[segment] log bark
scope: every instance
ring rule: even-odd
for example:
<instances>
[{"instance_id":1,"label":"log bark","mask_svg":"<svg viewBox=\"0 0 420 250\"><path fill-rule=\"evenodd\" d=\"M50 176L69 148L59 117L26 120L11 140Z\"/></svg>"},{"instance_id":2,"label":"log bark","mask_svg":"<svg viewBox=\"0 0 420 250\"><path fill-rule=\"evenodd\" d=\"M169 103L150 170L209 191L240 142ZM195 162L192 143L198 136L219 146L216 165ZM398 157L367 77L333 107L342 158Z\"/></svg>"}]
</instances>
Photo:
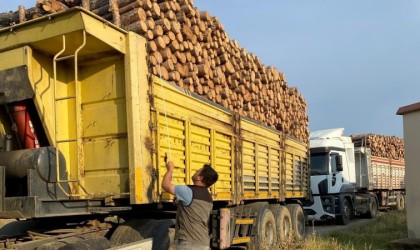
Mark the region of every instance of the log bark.
<instances>
[{"instance_id":1,"label":"log bark","mask_svg":"<svg viewBox=\"0 0 420 250\"><path fill-rule=\"evenodd\" d=\"M26 17L25 8L23 5L19 5L18 13L19 17L19 23L26 21Z\"/></svg>"},{"instance_id":2,"label":"log bark","mask_svg":"<svg viewBox=\"0 0 420 250\"><path fill-rule=\"evenodd\" d=\"M117 0L110 0L109 4L110 6L110 10L108 10L112 13L113 21L113 22L116 26L121 27L121 19L120 17L118 4Z\"/></svg>"},{"instance_id":3,"label":"log bark","mask_svg":"<svg viewBox=\"0 0 420 250\"><path fill-rule=\"evenodd\" d=\"M81 0L82 6L84 9L89 10L90 10L90 5L89 0Z\"/></svg>"},{"instance_id":4,"label":"log bark","mask_svg":"<svg viewBox=\"0 0 420 250\"><path fill-rule=\"evenodd\" d=\"M145 37L147 41L148 63L150 72L179 86L194 92L231 110L261 122L305 142L309 142L309 137L307 105L304 99L297 89L288 86L284 74L273 67L266 67L257 56L240 47L237 41L230 39L223 26L217 17L212 17L207 11L200 11L194 7L191 0L166 0L162 1L152 0L92 0L88 1L74 0L37 0L35 10L24 10L8 13L0 13L0 26L8 26L12 24L35 18L40 15L62 11L69 7L78 6L88 7L92 12L126 29L137 33ZM385 144L378 139L371 139L373 147L376 151L381 153L388 152L389 157L399 157L400 149L390 150L388 145L393 145L394 141L386 140Z\"/></svg>"}]
</instances>

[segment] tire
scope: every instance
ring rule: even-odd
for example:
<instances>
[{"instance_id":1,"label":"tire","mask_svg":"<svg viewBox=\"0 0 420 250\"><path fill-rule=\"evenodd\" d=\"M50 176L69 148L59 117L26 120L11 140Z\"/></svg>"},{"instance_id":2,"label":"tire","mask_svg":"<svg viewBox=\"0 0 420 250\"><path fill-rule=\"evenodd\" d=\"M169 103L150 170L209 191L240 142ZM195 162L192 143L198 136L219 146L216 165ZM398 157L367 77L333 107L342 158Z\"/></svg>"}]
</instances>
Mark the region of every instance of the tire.
<instances>
[{"instance_id":1,"label":"tire","mask_svg":"<svg viewBox=\"0 0 420 250\"><path fill-rule=\"evenodd\" d=\"M291 226L292 222L291 220L291 216L288 209L284 206L277 204L275 205L270 205L270 209L272 212L274 216L276 222L277 238L277 243L280 244L287 243L291 242L292 238L293 235Z\"/></svg>"},{"instance_id":2,"label":"tire","mask_svg":"<svg viewBox=\"0 0 420 250\"><path fill-rule=\"evenodd\" d=\"M372 219L376 217L378 212L378 203L375 197L370 197L369 208L369 210L366 215L367 215L368 218Z\"/></svg>"},{"instance_id":3,"label":"tire","mask_svg":"<svg viewBox=\"0 0 420 250\"><path fill-rule=\"evenodd\" d=\"M131 243L145 239L150 237L152 231L154 230L155 226L158 222L157 220L146 219L140 220L134 219L122 224L122 225L118 226L111 236L110 241L112 247L118 246Z\"/></svg>"},{"instance_id":4,"label":"tire","mask_svg":"<svg viewBox=\"0 0 420 250\"><path fill-rule=\"evenodd\" d=\"M81 237L69 237L71 238L67 238L48 243L42 245L36 248L38 250L59 250L57 249L64 250L100 250L110 248L110 242L104 237L96 237L92 238L84 239Z\"/></svg>"},{"instance_id":5,"label":"tire","mask_svg":"<svg viewBox=\"0 0 420 250\"><path fill-rule=\"evenodd\" d=\"M79 241L83 240L82 238L78 237L68 237L70 238L66 238L52 242L46 243L36 248L38 250L57 250L67 245L79 242Z\"/></svg>"},{"instance_id":6,"label":"tire","mask_svg":"<svg viewBox=\"0 0 420 250\"><path fill-rule=\"evenodd\" d=\"M174 244L174 231L171 227L175 224L175 220L170 219L166 219L164 220L160 220L156 223L155 228L152 233L151 238L153 235L153 245L152 250L166 250L170 248L170 246Z\"/></svg>"},{"instance_id":7,"label":"tire","mask_svg":"<svg viewBox=\"0 0 420 250\"><path fill-rule=\"evenodd\" d=\"M291 216L291 227L293 235L293 238L297 241L301 241L304 239L305 233L305 218L304 213L302 207L298 204L287 204L286 206Z\"/></svg>"},{"instance_id":8,"label":"tire","mask_svg":"<svg viewBox=\"0 0 420 250\"><path fill-rule=\"evenodd\" d=\"M101 250L110 248L110 242L104 237L100 237L96 238L93 238L80 241L76 243L70 244L64 246L59 248L61 250Z\"/></svg>"},{"instance_id":9,"label":"tire","mask_svg":"<svg viewBox=\"0 0 420 250\"><path fill-rule=\"evenodd\" d=\"M341 214L338 216L336 218L337 223L341 225L347 225L349 222L351 218L352 209L347 199L345 198L344 198L341 205Z\"/></svg>"},{"instance_id":10,"label":"tire","mask_svg":"<svg viewBox=\"0 0 420 250\"><path fill-rule=\"evenodd\" d=\"M257 235L253 236L251 243L251 245L255 246L257 250L258 249L264 249L274 247L276 244L277 235L276 232L276 224L274 216L272 212L268 209L264 209L262 214L260 215L262 216L257 216L257 218L261 218L257 221Z\"/></svg>"},{"instance_id":11,"label":"tire","mask_svg":"<svg viewBox=\"0 0 420 250\"><path fill-rule=\"evenodd\" d=\"M396 202L397 206L396 205L397 211L403 211L405 208L405 200L404 195L398 194L396 200L397 198Z\"/></svg>"}]
</instances>

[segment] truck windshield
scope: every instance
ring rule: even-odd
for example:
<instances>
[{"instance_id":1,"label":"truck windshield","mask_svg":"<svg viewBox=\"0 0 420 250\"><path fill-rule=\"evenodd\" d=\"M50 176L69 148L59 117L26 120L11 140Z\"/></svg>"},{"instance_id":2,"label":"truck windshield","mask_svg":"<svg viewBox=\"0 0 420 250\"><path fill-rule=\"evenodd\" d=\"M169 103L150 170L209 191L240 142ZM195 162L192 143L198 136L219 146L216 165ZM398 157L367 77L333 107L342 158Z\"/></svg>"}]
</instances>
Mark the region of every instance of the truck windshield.
<instances>
[{"instance_id":1,"label":"truck windshield","mask_svg":"<svg viewBox=\"0 0 420 250\"><path fill-rule=\"evenodd\" d=\"M311 161L311 175L328 175L329 163L329 154L325 153L311 153L311 157L310 155Z\"/></svg>"}]
</instances>

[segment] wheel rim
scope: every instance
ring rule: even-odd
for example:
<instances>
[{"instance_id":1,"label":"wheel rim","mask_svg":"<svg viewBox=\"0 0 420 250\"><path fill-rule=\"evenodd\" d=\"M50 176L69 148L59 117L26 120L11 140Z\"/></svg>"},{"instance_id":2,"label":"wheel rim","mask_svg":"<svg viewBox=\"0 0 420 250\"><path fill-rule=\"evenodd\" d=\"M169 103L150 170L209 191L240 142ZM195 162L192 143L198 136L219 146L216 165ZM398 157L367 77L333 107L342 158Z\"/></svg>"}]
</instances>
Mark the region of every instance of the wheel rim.
<instances>
[{"instance_id":1,"label":"wheel rim","mask_svg":"<svg viewBox=\"0 0 420 250\"><path fill-rule=\"evenodd\" d=\"M377 209L376 202L374 199L371 203L371 213L374 217L376 215Z\"/></svg>"},{"instance_id":2,"label":"wheel rim","mask_svg":"<svg viewBox=\"0 0 420 250\"><path fill-rule=\"evenodd\" d=\"M275 238L274 231L274 226L271 222L267 222L265 226L265 236L267 244L270 246L274 245L274 236Z\"/></svg>"},{"instance_id":3,"label":"wheel rim","mask_svg":"<svg viewBox=\"0 0 420 250\"><path fill-rule=\"evenodd\" d=\"M345 201L344 204L343 210L345 218L348 219L350 218L350 207L347 201Z\"/></svg>"},{"instance_id":4,"label":"wheel rim","mask_svg":"<svg viewBox=\"0 0 420 250\"><path fill-rule=\"evenodd\" d=\"M290 234L290 230L291 224L289 220L284 220L283 227L283 235L286 240L288 238Z\"/></svg>"},{"instance_id":5,"label":"wheel rim","mask_svg":"<svg viewBox=\"0 0 420 250\"><path fill-rule=\"evenodd\" d=\"M304 222L305 224L304 219L304 217L300 215L298 220L298 224L297 226L299 227L297 227L300 234L304 234Z\"/></svg>"}]
</instances>

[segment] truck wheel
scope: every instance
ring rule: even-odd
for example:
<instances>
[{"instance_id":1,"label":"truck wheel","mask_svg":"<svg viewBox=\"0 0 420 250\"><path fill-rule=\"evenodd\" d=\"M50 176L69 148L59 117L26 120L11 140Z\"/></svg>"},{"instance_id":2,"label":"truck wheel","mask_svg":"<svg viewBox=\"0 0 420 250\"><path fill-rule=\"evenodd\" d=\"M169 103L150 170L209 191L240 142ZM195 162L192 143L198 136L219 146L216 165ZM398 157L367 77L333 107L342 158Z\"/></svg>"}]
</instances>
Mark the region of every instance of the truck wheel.
<instances>
[{"instance_id":1,"label":"truck wheel","mask_svg":"<svg viewBox=\"0 0 420 250\"><path fill-rule=\"evenodd\" d=\"M352 210L350 205L347 199L345 198L344 197L341 207L341 214L335 219L337 219L337 223L341 225L346 225L349 223L351 216L351 212Z\"/></svg>"},{"instance_id":2,"label":"truck wheel","mask_svg":"<svg viewBox=\"0 0 420 250\"><path fill-rule=\"evenodd\" d=\"M258 221L257 222L257 235L254 236L251 243L254 246L258 249L262 249L269 248L275 246L276 242L277 235L276 234L276 224L274 216L272 212L268 209L264 209L263 213L260 217L259 215L260 220Z\"/></svg>"},{"instance_id":3,"label":"truck wheel","mask_svg":"<svg viewBox=\"0 0 420 250\"><path fill-rule=\"evenodd\" d=\"M174 230L172 230L171 226L175 225L175 220L170 219L167 219L163 220L159 220L155 226L155 229L149 237L153 237L153 245L152 250L166 250L170 248L170 246L174 244Z\"/></svg>"},{"instance_id":4,"label":"truck wheel","mask_svg":"<svg viewBox=\"0 0 420 250\"><path fill-rule=\"evenodd\" d=\"M110 242L104 237L98 237L100 236L86 239L84 239L81 237L73 237L61 239L53 242L46 243L36 248L38 250L59 250L57 249L66 250L97 250L108 249L110 246Z\"/></svg>"},{"instance_id":5,"label":"truck wheel","mask_svg":"<svg viewBox=\"0 0 420 250\"><path fill-rule=\"evenodd\" d=\"M298 204L287 204L286 206L291 216L291 226L295 241L300 241L304 239L305 229L305 218L304 213L302 207Z\"/></svg>"},{"instance_id":6,"label":"truck wheel","mask_svg":"<svg viewBox=\"0 0 420 250\"><path fill-rule=\"evenodd\" d=\"M104 237L100 237L96 238L93 238L80 241L76 243L69 244L59 248L61 250L99 250L106 249L110 248L110 242Z\"/></svg>"},{"instance_id":7,"label":"truck wheel","mask_svg":"<svg viewBox=\"0 0 420 250\"><path fill-rule=\"evenodd\" d=\"M397 206L397 211L403 211L405 208L405 200L403 195L399 194L398 193L396 202Z\"/></svg>"},{"instance_id":8,"label":"truck wheel","mask_svg":"<svg viewBox=\"0 0 420 250\"><path fill-rule=\"evenodd\" d=\"M150 219L140 219L142 220L133 219L117 227L113 233L110 239L111 246L113 247L131 243L145 239L150 237L151 233L155 227L158 221Z\"/></svg>"},{"instance_id":9,"label":"truck wheel","mask_svg":"<svg viewBox=\"0 0 420 250\"><path fill-rule=\"evenodd\" d=\"M378 208L378 204L376 199L374 198L376 197L371 197L369 205L369 211L367 213L367 217L371 219L375 218L377 216Z\"/></svg>"},{"instance_id":10,"label":"truck wheel","mask_svg":"<svg viewBox=\"0 0 420 250\"><path fill-rule=\"evenodd\" d=\"M277 231L277 242L281 244L290 242L292 238L291 223L291 216L288 209L284 206L277 204L273 205L270 205L270 209L272 212L275 218Z\"/></svg>"}]
</instances>

